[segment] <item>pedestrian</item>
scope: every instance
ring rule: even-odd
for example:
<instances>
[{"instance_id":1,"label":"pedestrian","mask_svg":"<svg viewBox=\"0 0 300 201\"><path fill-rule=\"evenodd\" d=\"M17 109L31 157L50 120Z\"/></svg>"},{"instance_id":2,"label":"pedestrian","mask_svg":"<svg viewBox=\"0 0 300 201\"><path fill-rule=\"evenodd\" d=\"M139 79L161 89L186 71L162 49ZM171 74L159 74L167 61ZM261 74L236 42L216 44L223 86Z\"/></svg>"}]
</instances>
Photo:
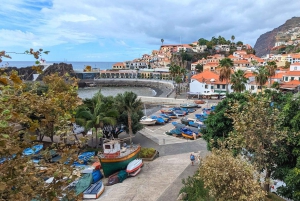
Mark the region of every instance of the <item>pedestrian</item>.
<instances>
[{"instance_id":1,"label":"pedestrian","mask_svg":"<svg viewBox=\"0 0 300 201\"><path fill-rule=\"evenodd\" d=\"M195 157L192 152L190 155L190 158L192 166L194 165Z\"/></svg>"}]
</instances>

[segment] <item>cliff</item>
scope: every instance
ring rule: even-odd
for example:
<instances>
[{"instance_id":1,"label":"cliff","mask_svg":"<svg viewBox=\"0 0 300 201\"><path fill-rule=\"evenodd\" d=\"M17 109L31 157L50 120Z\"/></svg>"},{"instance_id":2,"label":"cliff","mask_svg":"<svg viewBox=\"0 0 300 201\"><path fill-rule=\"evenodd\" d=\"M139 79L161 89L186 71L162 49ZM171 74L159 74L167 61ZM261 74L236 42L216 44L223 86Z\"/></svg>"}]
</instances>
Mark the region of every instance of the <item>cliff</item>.
<instances>
[{"instance_id":1,"label":"cliff","mask_svg":"<svg viewBox=\"0 0 300 201\"><path fill-rule=\"evenodd\" d=\"M8 74L10 74L11 71L17 71L19 76L20 76L22 80L30 81L33 80L33 74L34 74L38 73L36 71L32 69L32 66L28 66L28 67L21 68L13 67L8 67L4 68L4 72Z\"/></svg>"},{"instance_id":2,"label":"cliff","mask_svg":"<svg viewBox=\"0 0 300 201\"><path fill-rule=\"evenodd\" d=\"M260 57L270 53L271 48L273 48L275 44L276 41L275 36L276 36L278 32L284 32L291 28L293 28L299 26L300 21L300 17L293 17L285 22L284 24L276 28L275 28L271 31L265 33L260 36L257 40L254 46L254 49L256 53L257 54L255 55Z\"/></svg>"},{"instance_id":3,"label":"cliff","mask_svg":"<svg viewBox=\"0 0 300 201\"><path fill-rule=\"evenodd\" d=\"M76 77L76 75L73 69L73 68L72 64L60 63L54 63L54 64L49 66L43 73L38 76L37 81L42 81L43 77L49 75L56 73L58 73L59 76L62 76L66 74L67 72L70 76L71 77Z\"/></svg>"}]
</instances>

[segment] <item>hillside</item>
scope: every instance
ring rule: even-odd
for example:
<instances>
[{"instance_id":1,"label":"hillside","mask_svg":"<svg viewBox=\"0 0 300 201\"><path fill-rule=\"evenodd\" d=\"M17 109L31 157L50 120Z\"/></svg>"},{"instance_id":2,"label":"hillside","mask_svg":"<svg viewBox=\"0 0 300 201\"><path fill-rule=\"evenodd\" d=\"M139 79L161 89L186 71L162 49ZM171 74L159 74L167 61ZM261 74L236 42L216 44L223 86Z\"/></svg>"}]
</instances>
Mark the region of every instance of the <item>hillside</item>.
<instances>
[{"instance_id":1,"label":"hillside","mask_svg":"<svg viewBox=\"0 0 300 201\"><path fill-rule=\"evenodd\" d=\"M278 32L285 32L290 29L296 27L300 26L300 17L293 17L285 22L284 24L276 28L275 28L271 31L265 33L260 36L257 40L254 46L255 51L257 56L261 57L269 53L271 48L274 47L276 40L275 36L276 36Z\"/></svg>"}]
</instances>

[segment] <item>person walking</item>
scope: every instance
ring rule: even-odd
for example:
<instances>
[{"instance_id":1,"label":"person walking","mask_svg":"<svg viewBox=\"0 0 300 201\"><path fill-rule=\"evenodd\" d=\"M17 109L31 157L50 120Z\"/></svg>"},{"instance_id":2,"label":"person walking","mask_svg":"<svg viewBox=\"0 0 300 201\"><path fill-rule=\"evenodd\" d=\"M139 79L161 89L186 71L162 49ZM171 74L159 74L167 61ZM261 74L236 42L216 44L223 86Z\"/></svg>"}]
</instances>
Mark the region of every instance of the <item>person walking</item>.
<instances>
[{"instance_id":1,"label":"person walking","mask_svg":"<svg viewBox=\"0 0 300 201\"><path fill-rule=\"evenodd\" d=\"M195 157L192 152L190 155L190 158L192 166L194 166Z\"/></svg>"}]
</instances>

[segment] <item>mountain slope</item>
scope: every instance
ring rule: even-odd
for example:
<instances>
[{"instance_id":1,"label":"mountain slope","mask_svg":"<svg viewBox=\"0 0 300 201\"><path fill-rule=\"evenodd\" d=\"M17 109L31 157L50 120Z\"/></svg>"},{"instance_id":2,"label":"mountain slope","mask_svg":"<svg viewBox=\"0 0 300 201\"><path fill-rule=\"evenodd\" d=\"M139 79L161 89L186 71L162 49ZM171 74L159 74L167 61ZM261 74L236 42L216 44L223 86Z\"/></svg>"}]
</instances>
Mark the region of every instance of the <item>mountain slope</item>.
<instances>
[{"instance_id":1,"label":"mountain slope","mask_svg":"<svg viewBox=\"0 0 300 201\"><path fill-rule=\"evenodd\" d=\"M265 33L260 36L257 40L254 46L255 51L257 56L259 56L260 57L269 53L271 48L274 47L276 41L275 38L278 32L282 32L286 31L291 28L295 27L300 26L300 17L293 17L285 22L284 24L276 28L275 28L271 31Z\"/></svg>"}]
</instances>

